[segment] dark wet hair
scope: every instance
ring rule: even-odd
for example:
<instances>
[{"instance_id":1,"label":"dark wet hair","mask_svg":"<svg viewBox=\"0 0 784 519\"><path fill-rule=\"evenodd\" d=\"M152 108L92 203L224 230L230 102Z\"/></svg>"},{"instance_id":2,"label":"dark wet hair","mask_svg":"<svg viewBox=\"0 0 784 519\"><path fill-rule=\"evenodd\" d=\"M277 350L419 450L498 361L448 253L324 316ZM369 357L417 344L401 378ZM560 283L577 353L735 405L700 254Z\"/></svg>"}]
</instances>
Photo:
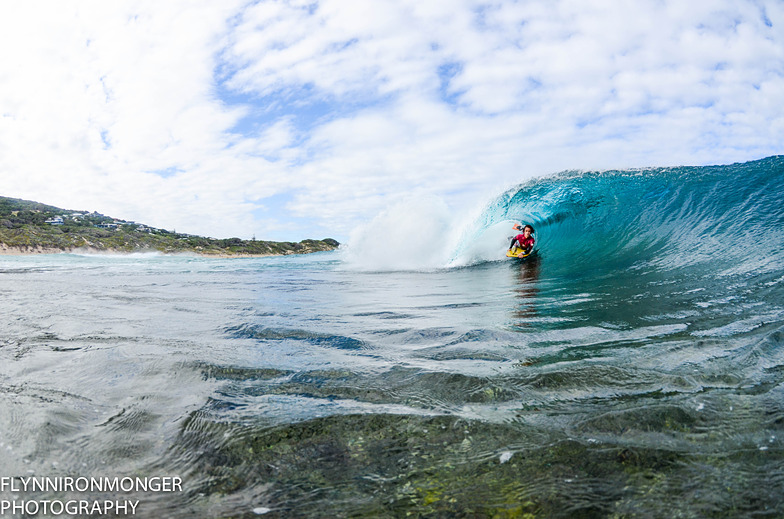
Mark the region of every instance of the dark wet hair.
<instances>
[{"instance_id":1,"label":"dark wet hair","mask_svg":"<svg viewBox=\"0 0 784 519\"><path fill-rule=\"evenodd\" d=\"M523 227L523 231L524 233L525 229L529 228L531 229L531 233L534 234L535 232L533 226L527 224Z\"/></svg>"}]
</instances>

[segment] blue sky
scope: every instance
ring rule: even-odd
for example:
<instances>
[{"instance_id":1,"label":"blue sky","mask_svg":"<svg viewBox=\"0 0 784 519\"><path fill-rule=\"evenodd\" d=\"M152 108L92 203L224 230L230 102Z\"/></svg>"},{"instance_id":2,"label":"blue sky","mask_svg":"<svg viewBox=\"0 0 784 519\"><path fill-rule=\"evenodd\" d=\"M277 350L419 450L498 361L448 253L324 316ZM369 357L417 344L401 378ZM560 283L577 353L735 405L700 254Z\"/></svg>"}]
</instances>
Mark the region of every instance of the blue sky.
<instances>
[{"instance_id":1,"label":"blue sky","mask_svg":"<svg viewBox=\"0 0 784 519\"><path fill-rule=\"evenodd\" d=\"M342 240L386 209L410 197L441 200L457 214L468 211L515 183L564 170L731 163L784 153L784 2L759 0L672 1L664 0L614 1L540 0L485 2L463 0L267 1L62 1L17 2L0 8L0 39L4 48L0 71L0 195L31 199L71 209L93 210L177 231L211 236L287 240L333 236Z\"/></svg>"}]
</instances>

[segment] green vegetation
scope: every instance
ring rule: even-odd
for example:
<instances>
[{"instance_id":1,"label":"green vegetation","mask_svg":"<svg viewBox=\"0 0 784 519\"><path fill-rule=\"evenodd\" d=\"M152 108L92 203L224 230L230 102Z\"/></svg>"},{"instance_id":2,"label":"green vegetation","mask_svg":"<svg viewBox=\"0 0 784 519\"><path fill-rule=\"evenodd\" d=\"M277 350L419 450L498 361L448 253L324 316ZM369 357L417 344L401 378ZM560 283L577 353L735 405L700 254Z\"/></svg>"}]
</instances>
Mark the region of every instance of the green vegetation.
<instances>
[{"instance_id":1,"label":"green vegetation","mask_svg":"<svg viewBox=\"0 0 784 519\"><path fill-rule=\"evenodd\" d=\"M0 245L21 251L50 250L69 251L79 249L120 252L159 251L165 253L180 253L189 252L207 255L274 255L297 254L333 250L340 244L333 239L315 240L304 240L299 243L246 240L238 238L216 239L176 233L110 217L94 212L66 210L36 202L0 197Z\"/></svg>"}]
</instances>

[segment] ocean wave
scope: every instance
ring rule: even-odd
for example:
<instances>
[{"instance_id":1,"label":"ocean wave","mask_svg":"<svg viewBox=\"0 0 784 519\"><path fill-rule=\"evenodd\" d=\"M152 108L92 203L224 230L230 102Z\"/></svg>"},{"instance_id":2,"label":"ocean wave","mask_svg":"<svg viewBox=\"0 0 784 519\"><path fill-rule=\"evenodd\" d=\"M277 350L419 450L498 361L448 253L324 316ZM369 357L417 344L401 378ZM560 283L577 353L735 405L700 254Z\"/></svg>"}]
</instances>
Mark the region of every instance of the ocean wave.
<instances>
[{"instance_id":1,"label":"ocean wave","mask_svg":"<svg viewBox=\"0 0 784 519\"><path fill-rule=\"evenodd\" d=\"M535 226L538 250L554 261L567 262L579 269L601 262L616 268L637 268L644 264L649 269L670 270L707 264L715 268L739 268L737 264L748 265L751 272L782 271L784 264L784 157L778 156L752 162L723 166L663 168L597 172L567 172L527 182L506 191L491 201L453 254L452 262L465 262L474 243L483 240L499 226L512 233L511 222L523 222ZM505 243L495 240L498 248L505 247Z\"/></svg>"}]
</instances>

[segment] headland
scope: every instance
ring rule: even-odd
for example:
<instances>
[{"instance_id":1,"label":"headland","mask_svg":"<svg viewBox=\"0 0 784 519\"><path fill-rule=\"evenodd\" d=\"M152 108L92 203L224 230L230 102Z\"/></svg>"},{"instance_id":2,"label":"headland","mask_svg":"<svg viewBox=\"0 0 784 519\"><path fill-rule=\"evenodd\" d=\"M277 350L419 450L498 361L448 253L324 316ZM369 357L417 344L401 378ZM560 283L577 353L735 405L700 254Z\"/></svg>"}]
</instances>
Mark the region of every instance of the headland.
<instances>
[{"instance_id":1,"label":"headland","mask_svg":"<svg viewBox=\"0 0 784 519\"><path fill-rule=\"evenodd\" d=\"M120 253L157 252L167 254L195 254L206 257L251 257L299 254L334 250L340 245L335 239L308 239L297 242L280 242L260 240L245 240L238 238L219 239L179 233L108 216L95 212L68 210L32 201L4 197L0 197L0 254L48 254L73 252L88 253Z\"/></svg>"}]
</instances>

